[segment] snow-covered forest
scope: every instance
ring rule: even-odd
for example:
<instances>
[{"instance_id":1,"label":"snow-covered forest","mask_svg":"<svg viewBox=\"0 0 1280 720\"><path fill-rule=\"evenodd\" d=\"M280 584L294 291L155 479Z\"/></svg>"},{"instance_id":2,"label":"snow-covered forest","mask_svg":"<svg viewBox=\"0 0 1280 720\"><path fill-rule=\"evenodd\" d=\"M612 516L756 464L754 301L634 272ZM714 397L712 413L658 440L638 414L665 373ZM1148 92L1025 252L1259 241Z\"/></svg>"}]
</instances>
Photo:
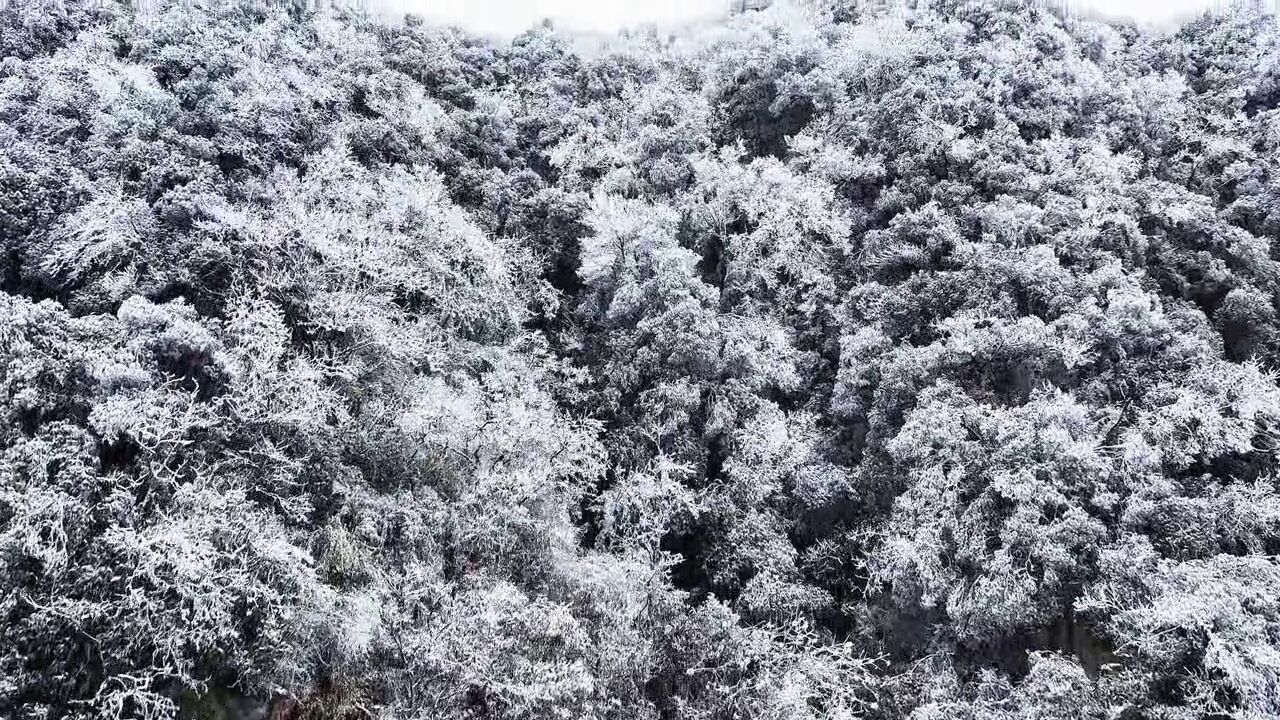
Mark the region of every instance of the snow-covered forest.
<instances>
[{"instance_id":1,"label":"snow-covered forest","mask_svg":"<svg viewBox=\"0 0 1280 720\"><path fill-rule=\"evenodd\" d=\"M392 24L298 0L180 0L141 20L121 3L9 2L0 24L0 718L32 719L517 720L1258 720L1280 717L1280 41L1275 20L1245 9L1201 18L1165 32L1063 18L1041 4L998 0L932 0L928 11L873 14L851 0L787 2L678 32L627 32L596 53L548 25L501 43L411 18Z\"/></svg>"}]
</instances>

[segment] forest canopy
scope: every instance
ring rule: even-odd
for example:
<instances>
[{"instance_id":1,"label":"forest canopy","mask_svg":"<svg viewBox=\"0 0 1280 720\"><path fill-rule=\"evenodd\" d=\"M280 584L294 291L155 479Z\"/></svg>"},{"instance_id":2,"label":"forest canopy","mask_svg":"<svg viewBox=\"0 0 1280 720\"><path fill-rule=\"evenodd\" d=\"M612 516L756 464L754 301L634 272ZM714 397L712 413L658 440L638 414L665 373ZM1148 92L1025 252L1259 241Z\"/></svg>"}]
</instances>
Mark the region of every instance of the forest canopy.
<instances>
[{"instance_id":1,"label":"forest canopy","mask_svg":"<svg viewBox=\"0 0 1280 720\"><path fill-rule=\"evenodd\" d=\"M886 14L849 0L785 2L677 33L625 32L594 53L548 24L501 43L408 17L400 24L289 0L173 0L142 18L125 2L8 3L0 21L0 715L13 718L670 720L1257 719L1280 717L1280 35L1274 18L1246 9L1204 16L1166 33L1072 18L1029 1L945 0Z\"/></svg>"}]
</instances>

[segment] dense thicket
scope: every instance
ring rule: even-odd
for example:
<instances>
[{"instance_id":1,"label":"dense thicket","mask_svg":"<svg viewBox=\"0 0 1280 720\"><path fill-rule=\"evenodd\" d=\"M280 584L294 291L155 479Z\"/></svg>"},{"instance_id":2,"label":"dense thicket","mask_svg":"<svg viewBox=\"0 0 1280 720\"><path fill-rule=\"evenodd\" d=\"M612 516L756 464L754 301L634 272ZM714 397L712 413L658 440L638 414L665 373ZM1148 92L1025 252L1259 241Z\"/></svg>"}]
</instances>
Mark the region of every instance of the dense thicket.
<instances>
[{"instance_id":1,"label":"dense thicket","mask_svg":"<svg viewBox=\"0 0 1280 720\"><path fill-rule=\"evenodd\" d=\"M1280 384L1280 36L1273 21L1244 11L1196 21L1166 35L1070 19L1017 2L936 1L928 12L860 16L852 2L783 5L677 35L636 32L589 56L548 26L501 45L412 19L396 27L298 2L180 2L143 21L122 5L13 3L0 18L0 715L17 718L762 718L1268 718L1280 715Z\"/></svg>"}]
</instances>

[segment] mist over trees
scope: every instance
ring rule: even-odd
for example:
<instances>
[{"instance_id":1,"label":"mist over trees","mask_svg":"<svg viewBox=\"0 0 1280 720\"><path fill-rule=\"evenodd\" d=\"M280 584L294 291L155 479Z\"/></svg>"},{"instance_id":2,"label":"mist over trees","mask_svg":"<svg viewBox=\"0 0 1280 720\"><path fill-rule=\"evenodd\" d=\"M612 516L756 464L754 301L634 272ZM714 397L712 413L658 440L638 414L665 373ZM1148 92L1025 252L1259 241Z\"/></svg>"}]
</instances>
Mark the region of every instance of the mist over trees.
<instances>
[{"instance_id":1,"label":"mist over trees","mask_svg":"<svg viewBox=\"0 0 1280 720\"><path fill-rule=\"evenodd\" d=\"M501 44L411 18L397 25L286 1L173 2L142 23L127 7L85 2L10 4L0 17L0 716L18 718L665 720L1254 719L1280 717L1280 246L1280 34L1273 19L1244 10L1199 19L1166 34L1079 20L1012 0L937 0L928 11L882 16L841 0L779 5L676 35L633 31L589 56L548 25Z\"/></svg>"}]
</instances>

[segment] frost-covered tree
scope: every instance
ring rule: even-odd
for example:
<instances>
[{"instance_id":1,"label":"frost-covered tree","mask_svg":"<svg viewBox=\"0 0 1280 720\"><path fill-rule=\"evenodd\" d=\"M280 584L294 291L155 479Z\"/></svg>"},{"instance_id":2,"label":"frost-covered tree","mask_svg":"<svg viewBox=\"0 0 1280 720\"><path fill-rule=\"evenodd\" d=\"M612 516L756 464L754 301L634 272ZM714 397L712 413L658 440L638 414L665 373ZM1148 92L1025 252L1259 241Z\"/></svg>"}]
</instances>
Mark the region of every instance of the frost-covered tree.
<instances>
[{"instance_id":1,"label":"frost-covered tree","mask_svg":"<svg viewBox=\"0 0 1280 720\"><path fill-rule=\"evenodd\" d=\"M998 0L909 3L898 13L837 2L784 2L671 34L646 29L587 44L547 23L502 43L421 21L382 23L353 9L279 0L161 2L151 13L89 2L8 4L0 17L0 716L26 718L773 718L1269 718L1279 713L1280 554L1280 330L1275 242L1280 239L1280 35L1273 20L1246 8L1198 18L1167 34L1058 15L1052 4Z\"/></svg>"}]
</instances>

